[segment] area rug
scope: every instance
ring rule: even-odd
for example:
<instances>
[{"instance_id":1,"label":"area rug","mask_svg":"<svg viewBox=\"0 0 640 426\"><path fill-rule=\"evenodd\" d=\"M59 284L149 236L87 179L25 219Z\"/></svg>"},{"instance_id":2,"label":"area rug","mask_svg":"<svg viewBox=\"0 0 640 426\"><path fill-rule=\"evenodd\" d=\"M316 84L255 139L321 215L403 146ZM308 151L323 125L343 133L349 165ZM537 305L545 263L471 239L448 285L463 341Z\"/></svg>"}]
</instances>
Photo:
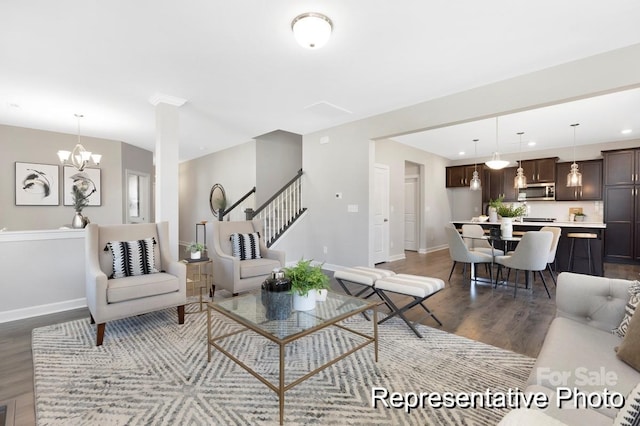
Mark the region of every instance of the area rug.
<instances>
[{"instance_id":1,"label":"area rug","mask_svg":"<svg viewBox=\"0 0 640 426\"><path fill-rule=\"evenodd\" d=\"M183 326L178 325L175 310L170 309L108 323L103 347L95 347L95 326L85 319L34 329L32 339L37 424L42 425L95 424L114 425L273 425L279 422L277 395L214 348L211 363L207 362L206 313L188 315ZM401 320L392 319L379 327L380 352L378 362L374 362L373 345L367 346L291 389L285 396L285 424L382 425L447 425L494 425L505 415L506 409L419 408L408 411L402 408L385 408L380 402L374 409L371 402L372 388L382 388L391 393L498 392L523 387L535 360L527 357L424 326L419 327L424 339L417 338ZM289 344L286 351L287 383L313 369L328 356L333 357L361 339L334 327ZM246 332L227 339L226 348L277 384L278 365L278 348L257 334ZM218 314L213 314L213 326L218 335L238 328L236 324ZM371 333L372 324L360 316L348 320L349 327Z\"/></svg>"}]
</instances>

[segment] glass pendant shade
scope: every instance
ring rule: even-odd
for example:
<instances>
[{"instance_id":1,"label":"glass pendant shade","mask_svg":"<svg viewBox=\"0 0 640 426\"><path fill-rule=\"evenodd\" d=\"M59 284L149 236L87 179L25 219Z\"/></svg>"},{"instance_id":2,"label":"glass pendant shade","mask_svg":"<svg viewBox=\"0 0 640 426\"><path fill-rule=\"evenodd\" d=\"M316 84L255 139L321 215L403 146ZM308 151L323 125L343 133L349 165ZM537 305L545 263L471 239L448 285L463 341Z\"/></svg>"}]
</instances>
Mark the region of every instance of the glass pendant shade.
<instances>
[{"instance_id":1,"label":"glass pendant shade","mask_svg":"<svg viewBox=\"0 0 640 426\"><path fill-rule=\"evenodd\" d=\"M527 188L527 179L521 166L517 169L517 173L514 179L514 188L517 189L522 189Z\"/></svg>"},{"instance_id":2,"label":"glass pendant shade","mask_svg":"<svg viewBox=\"0 0 640 426\"><path fill-rule=\"evenodd\" d=\"M481 189L481 183L477 170L474 170L471 181L470 182L470 190L476 191Z\"/></svg>"},{"instance_id":3,"label":"glass pendant shade","mask_svg":"<svg viewBox=\"0 0 640 426\"><path fill-rule=\"evenodd\" d=\"M582 174L579 172L577 163L575 161L576 137L576 128L580 123L576 123L569 126L573 127L574 146L573 147L573 164L571 165L571 169L567 176L567 182L566 187L582 187Z\"/></svg>"},{"instance_id":4,"label":"glass pendant shade","mask_svg":"<svg viewBox=\"0 0 640 426\"><path fill-rule=\"evenodd\" d=\"M494 152L491 160L486 162L485 164L490 168L496 170L502 169L506 167L509 163L509 161L503 160L500 159L500 155L498 152Z\"/></svg>"},{"instance_id":5,"label":"glass pendant shade","mask_svg":"<svg viewBox=\"0 0 640 426\"><path fill-rule=\"evenodd\" d=\"M567 182L566 186L569 187L578 187L582 186L582 175L578 170L578 165L574 162L571 166L571 170L569 174L567 176Z\"/></svg>"}]
</instances>

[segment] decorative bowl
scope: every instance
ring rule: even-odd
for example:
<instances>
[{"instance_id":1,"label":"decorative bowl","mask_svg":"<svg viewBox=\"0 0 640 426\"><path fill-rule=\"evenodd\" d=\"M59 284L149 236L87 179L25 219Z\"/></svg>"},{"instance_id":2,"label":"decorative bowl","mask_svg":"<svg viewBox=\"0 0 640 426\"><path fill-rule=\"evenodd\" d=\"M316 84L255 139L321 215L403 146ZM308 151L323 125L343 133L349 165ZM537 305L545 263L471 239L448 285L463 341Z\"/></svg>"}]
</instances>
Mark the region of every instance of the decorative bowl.
<instances>
[{"instance_id":1,"label":"decorative bowl","mask_svg":"<svg viewBox=\"0 0 640 426\"><path fill-rule=\"evenodd\" d=\"M478 217L478 222L486 222L489 218L489 216L483 215L482 215Z\"/></svg>"}]
</instances>

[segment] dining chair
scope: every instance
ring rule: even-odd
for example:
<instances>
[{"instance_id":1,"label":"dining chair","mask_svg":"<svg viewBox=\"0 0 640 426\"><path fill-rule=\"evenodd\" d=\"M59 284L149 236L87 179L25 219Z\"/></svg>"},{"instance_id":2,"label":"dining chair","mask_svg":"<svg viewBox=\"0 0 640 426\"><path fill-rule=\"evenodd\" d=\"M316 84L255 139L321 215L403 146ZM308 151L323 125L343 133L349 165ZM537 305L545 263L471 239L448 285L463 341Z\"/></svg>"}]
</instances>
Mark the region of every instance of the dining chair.
<instances>
[{"instance_id":1,"label":"dining chair","mask_svg":"<svg viewBox=\"0 0 640 426\"><path fill-rule=\"evenodd\" d=\"M448 280L450 280L456 265L460 262L465 264L470 263L472 268L476 263L493 263L493 255L469 250L462 237L456 228L452 226L445 226L445 232L447 237L450 255L453 261L453 263ZM490 276L492 282L493 280L493 271L490 267Z\"/></svg>"},{"instance_id":2,"label":"dining chair","mask_svg":"<svg viewBox=\"0 0 640 426\"><path fill-rule=\"evenodd\" d=\"M493 247L488 240L476 239L485 236L484 230L481 225L473 224L462 224L462 235L466 243L470 250L489 254L495 256L504 255L504 251ZM475 237L474 239L464 237Z\"/></svg>"},{"instance_id":3,"label":"dining chair","mask_svg":"<svg viewBox=\"0 0 640 426\"><path fill-rule=\"evenodd\" d=\"M516 297L517 291L518 273L520 270L533 273L538 272L549 298L551 298L546 282L542 273L547 267L553 237L553 233L548 231L531 231L524 234L516 249L510 254L502 256L496 256L495 261L500 267L503 266L516 270L514 288L514 297ZM498 280L498 274L496 274L495 288L497 288Z\"/></svg>"},{"instance_id":4,"label":"dining chair","mask_svg":"<svg viewBox=\"0 0 640 426\"><path fill-rule=\"evenodd\" d=\"M561 234L561 227L544 226L539 231L552 232L553 236L551 247L549 252L549 256L547 262L547 268L550 274L555 286L557 286L556 278L553 270L551 266L552 263L555 263L556 254L559 241Z\"/></svg>"}]
</instances>

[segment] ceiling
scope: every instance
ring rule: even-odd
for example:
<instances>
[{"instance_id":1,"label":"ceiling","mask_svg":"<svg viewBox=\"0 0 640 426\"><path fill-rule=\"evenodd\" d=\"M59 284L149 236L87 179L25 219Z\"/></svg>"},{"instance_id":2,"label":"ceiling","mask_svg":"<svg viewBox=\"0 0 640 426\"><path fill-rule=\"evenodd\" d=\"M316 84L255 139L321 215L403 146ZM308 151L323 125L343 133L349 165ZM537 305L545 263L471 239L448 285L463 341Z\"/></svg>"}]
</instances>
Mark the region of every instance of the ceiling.
<instances>
[{"instance_id":1,"label":"ceiling","mask_svg":"<svg viewBox=\"0 0 640 426\"><path fill-rule=\"evenodd\" d=\"M500 116L497 120L497 130L498 140L496 144L496 118L485 119L391 138L399 142L422 149L452 160L457 160L465 158L489 157L497 150L501 154L518 153L520 149L520 137L517 133L522 132L522 152L572 147L574 142L574 131L570 124L580 124L576 128L576 145L586 145L640 138L640 89L633 89L561 104ZM474 139L478 139L476 156Z\"/></svg>"},{"instance_id":2,"label":"ceiling","mask_svg":"<svg viewBox=\"0 0 640 426\"><path fill-rule=\"evenodd\" d=\"M148 99L159 92L188 100L180 109L180 159L184 161L237 144L278 129L305 134L614 49L640 43L640 1L618 0L614 3L593 0L537 1L514 0L400 1L366 0L282 0L204 1L141 0L137 1L5 0L0 3L0 124L76 134L76 112L84 115L81 134L122 141L152 150L155 143L154 109ZM297 45L290 31L291 19L307 10L327 14L335 24L331 40L320 50L308 50ZM505 135L522 129L543 140L550 136L521 122L503 130ZM462 141L479 137L485 142L492 140L488 130L481 134L455 134ZM595 121L584 120L581 139ZM452 159L450 152L441 151L441 155Z\"/></svg>"}]
</instances>

